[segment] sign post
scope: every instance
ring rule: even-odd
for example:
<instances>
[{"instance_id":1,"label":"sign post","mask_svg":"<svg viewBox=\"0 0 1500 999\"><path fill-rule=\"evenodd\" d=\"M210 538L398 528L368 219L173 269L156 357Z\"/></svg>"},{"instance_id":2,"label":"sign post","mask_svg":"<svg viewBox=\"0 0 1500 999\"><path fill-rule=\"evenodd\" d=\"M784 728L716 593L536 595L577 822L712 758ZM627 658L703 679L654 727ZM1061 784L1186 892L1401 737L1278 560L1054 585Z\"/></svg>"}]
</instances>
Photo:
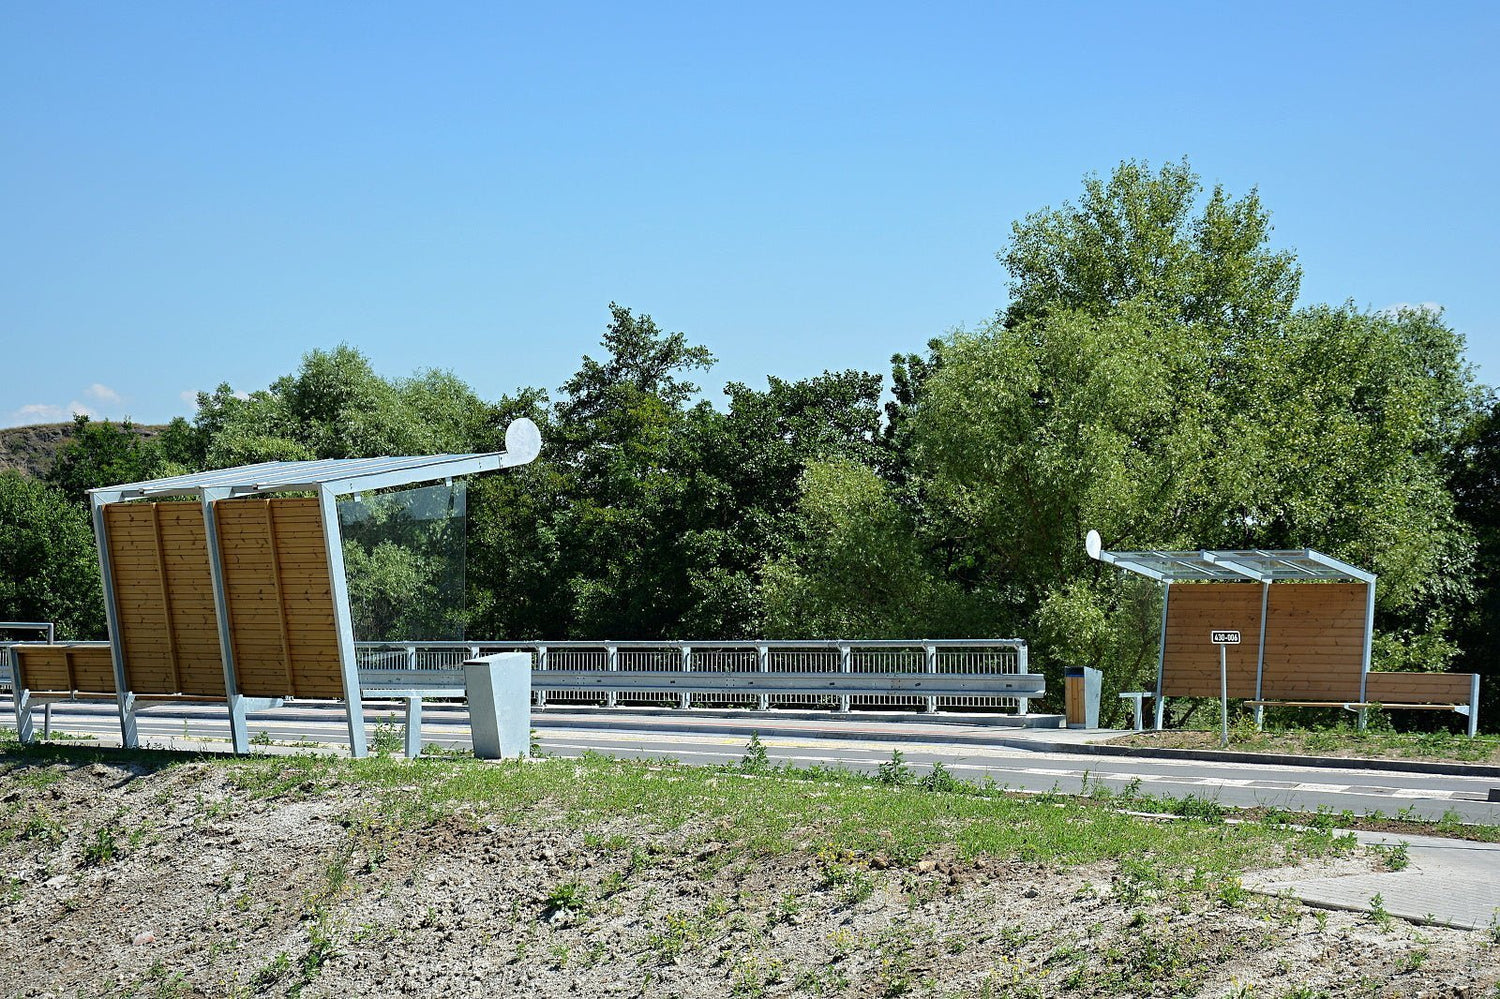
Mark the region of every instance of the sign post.
<instances>
[{"instance_id":1,"label":"sign post","mask_svg":"<svg viewBox=\"0 0 1500 999\"><path fill-rule=\"evenodd\" d=\"M1228 746L1227 674L1227 646L1241 644L1241 633L1237 630L1211 630L1211 643L1220 647L1221 673L1221 748Z\"/></svg>"}]
</instances>

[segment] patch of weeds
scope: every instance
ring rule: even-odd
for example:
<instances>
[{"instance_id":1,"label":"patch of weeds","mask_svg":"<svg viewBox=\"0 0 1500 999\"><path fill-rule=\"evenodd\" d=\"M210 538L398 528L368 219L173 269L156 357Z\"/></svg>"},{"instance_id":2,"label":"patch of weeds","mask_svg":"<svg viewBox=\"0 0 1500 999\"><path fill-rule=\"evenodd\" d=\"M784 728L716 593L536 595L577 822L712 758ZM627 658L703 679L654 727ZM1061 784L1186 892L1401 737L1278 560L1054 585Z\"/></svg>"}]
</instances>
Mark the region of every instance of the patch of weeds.
<instances>
[{"instance_id":1,"label":"patch of weeds","mask_svg":"<svg viewBox=\"0 0 1500 999\"><path fill-rule=\"evenodd\" d=\"M898 749L893 749L891 759L878 765L876 778L880 783L891 786L907 786L913 783L913 774L904 761L904 754Z\"/></svg>"},{"instance_id":2,"label":"patch of weeds","mask_svg":"<svg viewBox=\"0 0 1500 999\"><path fill-rule=\"evenodd\" d=\"M258 730L249 740L250 744L260 746L270 746L275 744L268 730Z\"/></svg>"},{"instance_id":3,"label":"patch of weeds","mask_svg":"<svg viewBox=\"0 0 1500 999\"><path fill-rule=\"evenodd\" d=\"M930 772L919 780L920 786L926 790L936 792L956 792L962 790L964 786L960 780L953 776L941 761L935 761Z\"/></svg>"},{"instance_id":4,"label":"patch of weeds","mask_svg":"<svg viewBox=\"0 0 1500 999\"><path fill-rule=\"evenodd\" d=\"M779 900L768 913L768 923L773 926L782 923L795 923L802 912L802 903L796 892L787 891Z\"/></svg>"},{"instance_id":5,"label":"patch of weeds","mask_svg":"<svg viewBox=\"0 0 1500 999\"><path fill-rule=\"evenodd\" d=\"M1211 822L1222 822L1226 813L1226 808L1216 800L1190 795L1171 802L1171 813L1184 817Z\"/></svg>"},{"instance_id":6,"label":"patch of weeds","mask_svg":"<svg viewBox=\"0 0 1500 999\"><path fill-rule=\"evenodd\" d=\"M250 987L257 992L261 992L289 977L292 972L292 962L288 952L282 951L255 972L250 978Z\"/></svg>"},{"instance_id":7,"label":"patch of weeds","mask_svg":"<svg viewBox=\"0 0 1500 999\"><path fill-rule=\"evenodd\" d=\"M1244 906L1250 897L1250 893L1244 886L1240 878L1234 875L1226 875L1220 883L1216 893L1219 900L1224 906L1231 908L1240 908Z\"/></svg>"},{"instance_id":8,"label":"patch of weeds","mask_svg":"<svg viewBox=\"0 0 1500 999\"><path fill-rule=\"evenodd\" d=\"M28 819L16 833L18 839L31 841L50 846L57 846L64 840L65 831L62 823L41 812Z\"/></svg>"},{"instance_id":9,"label":"patch of weeds","mask_svg":"<svg viewBox=\"0 0 1500 999\"><path fill-rule=\"evenodd\" d=\"M116 859L120 854L120 849L117 832L113 826L106 824L96 828L91 838L86 839L81 851L80 864L86 867L102 866Z\"/></svg>"},{"instance_id":10,"label":"patch of weeds","mask_svg":"<svg viewBox=\"0 0 1500 999\"><path fill-rule=\"evenodd\" d=\"M389 758L403 747L404 741L401 734L396 725L389 722L381 722L374 727L371 740L371 746L377 758Z\"/></svg>"},{"instance_id":11,"label":"patch of weeds","mask_svg":"<svg viewBox=\"0 0 1500 999\"><path fill-rule=\"evenodd\" d=\"M768 751L758 735L758 731L753 731L750 739L746 745L745 751L739 764L741 771L758 773L767 770L770 766Z\"/></svg>"},{"instance_id":12,"label":"patch of weeds","mask_svg":"<svg viewBox=\"0 0 1500 999\"><path fill-rule=\"evenodd\" d=\"M579 918L587 915L589 908L587 888L578 880L568 880L553 887L543 902L543 916L548 917L560 912L568 912Z\"/></svg>"},{"instance_id":13,"label":"patch of weeds","mask_svg":"<svg viewBox=\"0 0 1500 999\"><path fill-rule=\"evenodd\" d=\"M1404 974L1413 973L1420 969L1430 956L1430 950L1425 947L1420 947L1405 954L1398 964L1398 972Z\"/></svg>"},{"instance_id":14,"label":"patch of weeds","mask_svg":"<svg viewBox=\"0 0 1500 999\"><path fill-rule=\"evenodd\" d=\"M1392 918L1385 907L1382 893L1377 893L1370 898L1370 911L1368 915L1369 921L1386 933L1392 926Z\"/></svg>"},{"instance_id":15,"label":"patch of weeds","mask_svg":"<svg viewBox=\"0 0 1500 999\"><path fill-rule=\"evenodd\" d=\"M655 959L659 965L675 964L696 937L696 933L690 920L681 914L671 913L666 916L664 928L648 935L646 941L646 949Z\"/></svg>"},{"instance_id":16,"label":"patch of weeds","mask_svg":"<svg viewBox=\"0 0 1500 999\"><path fill-rule=\"evenodd\" d=\"M308 982L317 975L328 961L338 956L337 944L331 920L326 910L319 908L315 913L308 928L309 940L308 950L300 962L301 971L304 982Z\"/></svg>"},{"instance_id":17,"label":"patch of weeds","mask_svg":"<svg viewBox=\"0 0 1500 999\"><path fill-rule=\"evenodd\" d=\"M1385 846L1377 845L1370 848L1380 856L1382 864L1387 871L1398 871L1406 869L1410 865L1409 846L1407 842L1403 841L1393 846Z\"/></svg>"}]
</instances>

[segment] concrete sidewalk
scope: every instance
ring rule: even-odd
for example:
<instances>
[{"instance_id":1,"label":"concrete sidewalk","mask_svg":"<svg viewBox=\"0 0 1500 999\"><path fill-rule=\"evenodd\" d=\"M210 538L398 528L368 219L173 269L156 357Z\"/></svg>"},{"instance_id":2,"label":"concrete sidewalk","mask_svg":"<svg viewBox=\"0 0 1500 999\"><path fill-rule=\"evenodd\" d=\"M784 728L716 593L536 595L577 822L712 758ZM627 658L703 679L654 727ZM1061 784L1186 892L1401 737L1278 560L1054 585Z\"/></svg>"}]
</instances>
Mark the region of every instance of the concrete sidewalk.
<instances>
[{"instance_id":1,"label":"concrete sidewalk","mask_svg":"<svg viewBox=\"0 0 1500 999\"><path fill-rule=\"evenodd\" d=\"M1259 893L1293 898L1317 907L1374 914L1373 899L1379 895L1381 908L1390 915L1414 922L1481 931L1500 926L1500 845L1424 836L1395 836L1390 834L1357 832L1353 835L1365 846L1407 846L1410 865L1399 871L1344 873L1334 870L1322 874L1306 869L1282 869L1251 875L1245 879L1246 887Z\"/></svg>"}]
</instances>

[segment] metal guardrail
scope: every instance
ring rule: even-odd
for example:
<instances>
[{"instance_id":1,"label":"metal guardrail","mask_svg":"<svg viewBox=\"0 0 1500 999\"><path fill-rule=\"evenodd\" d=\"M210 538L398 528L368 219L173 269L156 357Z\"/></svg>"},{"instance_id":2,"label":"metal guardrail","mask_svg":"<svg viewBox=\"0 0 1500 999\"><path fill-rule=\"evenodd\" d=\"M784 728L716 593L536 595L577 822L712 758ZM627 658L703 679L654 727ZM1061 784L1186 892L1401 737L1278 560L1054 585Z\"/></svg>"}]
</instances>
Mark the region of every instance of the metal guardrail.
<instances>
[{"instance_id":1,"label":"metal guardrail","mask_svg":"<svg viewBox=\"0 0 1500 999\"><path fill-rule=\"evenodd\" d=\"M44 636L32 641L52 644L55 640L55 625L51 622L32 622L0 621L0 631L37 631ZM0 688L10 690L13 686L13 678L10 648L17 644L26 644L22 641L7 640L0 642Z\"/></svg>"},{"instance_id":2,"label":"metal guardrail","mask_svg":"<svg viewBox=\"0 0 1500 999\"><path fill-rule=\"evenodd\" d=\"M457 669L464 660L507 650L530 653L533 664L534 703L677 706L804 707L848 711L858 707L936 711L942 708L1028 710L1029 700L1046 692L1042 675L1028 672L1026 642L1012 639L944 639L936 640L685 642L450 642L358 643L362 683L368 690L377 676L403 670L414 675L391 686L431 687L434 673Z\"/></svg>"}]
</instances>

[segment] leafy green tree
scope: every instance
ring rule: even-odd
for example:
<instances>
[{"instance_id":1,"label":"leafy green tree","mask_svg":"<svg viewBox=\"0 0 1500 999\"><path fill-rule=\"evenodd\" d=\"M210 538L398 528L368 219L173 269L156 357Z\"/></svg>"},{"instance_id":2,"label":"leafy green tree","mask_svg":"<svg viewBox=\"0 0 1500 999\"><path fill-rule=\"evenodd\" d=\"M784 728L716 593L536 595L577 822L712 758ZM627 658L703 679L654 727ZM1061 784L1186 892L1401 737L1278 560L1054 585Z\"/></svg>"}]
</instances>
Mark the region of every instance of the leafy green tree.
<instances>
[{"instance_id":1,"label":"leafy green tree","mask_svg":"<svg viewBox=\"0 0 1500 999\"><path fill-rule=\"evenodd\" d=\"M802 495L797 508L797 532L787 553L769 562L764 573L765 622L769 638L838 637L885 638L950 637L977 635L988 618L982 597L974 596L932 570L919 544L914 524L873 469L846 459L808 464L801 480Z\"/></svg>"},{"instance_id":2,"label":"leafy green tree","mask_svg":"<svg viewBox=\"0 0 1500 999\"><path fill-rule=\"evenodd\" d=\"M1012 300L1005 314L1008 326L1057 310L1077 310L1099 316L1127 302L1151 302L1165 322L1200 324L1225 331L1226 339L1271 327L1291 315L1302 275L1291 253L1269 248L1270 218L1254 190L1236 201L1216 185L1205 201L1201 181L1185 160L1152 172L1145 162L1125 161L1106 179L1086 176L1080 204L1041 210L1014 224L1011 245L998 256L1011 276Z\"/></svg>"},{"instance_id":3,"label":"leafy green tree","mask_svg":"<svg viewBox=\"0 0 1500 999\"><path fill-rule=\"evenodd\" d=\"M1107 183L1088 181L1084 209L1037 213L1020 226L1009 254L1015 301L993 324L948 338L910 416L911 454L934 533L960 543L953 561L970 587L995 594L998 628L1037 637L1038 663L1101 665L1117 687L1144 681L1156 629L1152 596L1133 581L1085 559L1080 539L1091 526L1119 548L1313 547L1369 567L1381 575L1379 660L1386 666L1442 668L1454 651L1444 633L1450 609L1463 594L1471 544L1445 487L1443 460L1473 411L1474 391L1458 336L1433 313L1373 314L1345 306L1291 310L1297 272L1291 257L1264 246L1269 223L1254 198L1235 202L1216 189L1201 212L1193 208L1194 180L1184 166L1152 175L1127 163Z\"/></svg>"},{"instance_id":4,"label":"leafy green tree","mask_svg":"<svg viewBox=\"0 0 1500 999\"><path fill-rule=\"evenodd\" d=\"M146 480L157 476L163 462L157 443L142 435L128 419L118 424L106 421L95 421L84 415L75 415L72 437L60 449L45 478L71 500L80 503L86 502L88 490L92 488Z\"/></svg>"},{"instance_id":5,"label":"leafy green tree","mask_svg":"<svg viewBox=\"0 0 1500 999\"><path fill-rule=\"evenodd\" d=\"M1477 548L1474 591L1460 613L1455 637L1461 650L1457 665L1463 670L1482 674L1480 720L1488 731L1500 731L1500 401L1492 393L1466 432L1460 446L1454 449L1449 461L1450 482L1458 515L1474 534Z\"/></svg>"},{"instance_id":6,"label":"leafy green tree","mask_svg":"<svg viewBox=\"0 0 1500 999\"><path fill-rule=\"evenodd\" d=\"M55 622L59 638L77 640L104 638L105 628L97 555L88 514L83 506L68 499L59 489L11 470L0 471L0 567L0 619Z\"/></svg>"}]
</instances>

